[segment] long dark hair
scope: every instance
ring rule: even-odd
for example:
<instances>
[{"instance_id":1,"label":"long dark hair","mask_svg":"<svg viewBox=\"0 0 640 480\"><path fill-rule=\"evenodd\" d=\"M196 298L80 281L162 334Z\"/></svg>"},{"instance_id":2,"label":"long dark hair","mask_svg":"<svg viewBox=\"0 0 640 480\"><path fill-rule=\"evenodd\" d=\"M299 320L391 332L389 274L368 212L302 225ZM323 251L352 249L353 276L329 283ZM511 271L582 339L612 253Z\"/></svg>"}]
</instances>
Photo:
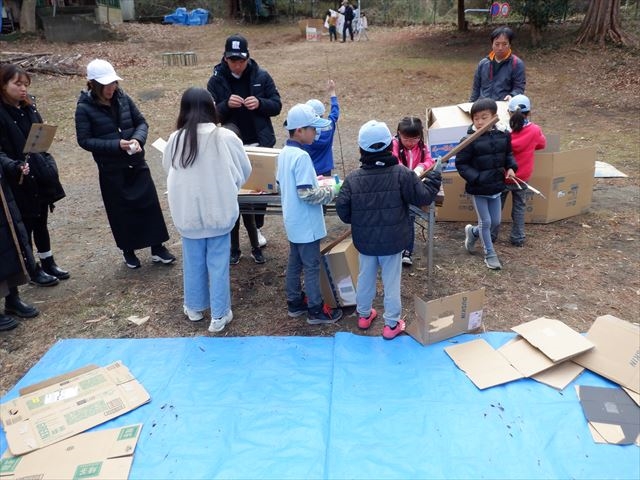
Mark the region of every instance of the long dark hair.
<instances>
[{"instance_id":1,"label":"long dark hair","mask_svg":"<svg viewBox=\"0 0 640 480\"><path fill-rule=\"evenodd\" d=\"M418 144L420 149L420 160L418 163L424 162L425 153L424 130L423 124L420 118L416 117L405 117L400 120L397 127L399 154L399 159L403 165L408 166L406 156L406 148L401 141L400 136L401 135L411 138L420 137Z\"/></svg>"},{"instance_id":2,"label":"long dark hair","mask_svg":"<svg viewBox=\"0 0 640 480\"><path fill-rule=\"evenodd\" d=\"M528 118L529 112L524 112L518 107L513 113L512 111L509 121L510 127L513 132L518 132L522 130L526 124Z\"/></svg>"},{"instance_id":3,"label":"long dark hair","mask_svg":"<svg viewBox=\"0 0 640 480\"><path fill-rule=\"evenodd\" d=\"M17 76L26 80L29 86L31 83L31 77L25 70L15 65L7 63L0 65L0 99L3 103L7 104L11 103L5 93L5 88L12 79ZM27 105L31 105L32 101L30 96L28 94L25 101L21 102L21 106Z\"/></svg>"},{"instance_id":4,"label":"long dark hair","mask_svg":"<svg viewBox=\"0 0 640 480\"><path fill-rule=\"evenodd\" d=\"M180 167L186 168L192 165L195 161L198 149L197 130L198 123L218 123L218 117L213 98L207 90L202 88L192 87L183 92L180 104L180 109L176 124L178 131L176 136L172 158L172 166L175 159L175 150L182 136L184 136L183 148L180 157Z\"/></svg>"}]
</instances>

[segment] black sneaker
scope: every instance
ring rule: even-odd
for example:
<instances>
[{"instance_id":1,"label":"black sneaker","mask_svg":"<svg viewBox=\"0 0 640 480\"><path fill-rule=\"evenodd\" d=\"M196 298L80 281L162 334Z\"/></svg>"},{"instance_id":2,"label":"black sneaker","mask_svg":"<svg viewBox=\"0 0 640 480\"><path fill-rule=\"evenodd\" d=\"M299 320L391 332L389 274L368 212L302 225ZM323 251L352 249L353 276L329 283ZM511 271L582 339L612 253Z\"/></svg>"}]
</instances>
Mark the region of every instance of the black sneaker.
<instances>
[{"instance_id":1,"label":"black sneaker","mask_svg":"<svg viewBox=\"0 0 640 480\"><path fill-rule=\"evenodd\" d=\"M413 264L412 259L412 254L408 250L404 250L402 254L402 265L405 266L410 266Z\"/></svg>"},{"instance_id":2,"label":"black sneaker","mask_svg":"<svg viewBox=\"0 0 640 480\"><path fill-rule=\"evenodd\" d=\"M137 269L141 267L140 261L139 260L135 254L133 250L124 250L123 253L124 261L127 267L133 269Z\"/></svg>"},{"instance_id":3,"label":"black sneaker","mask_svg":"<svg viewBox=\"0 0 640 480\"><path fill-rule=\"evenodd\" d=\"M151 248L152 260L155 263L172 264L176 259L176 257L168 251L166 247L162 245L154 247Z\"/></svg>"},{"instance_id":4,"label":"black sneaker","mask_svg":"<svg viewBox=\"0 0 640 480\"><path fill-rule=\"evenodd\" d=\"M287 302L288 306L288 316L294 318L300 317L301 316L307 314L308 308L308 300L304 292L302 292L299 300L295 302Z\"/></svg>"},{"instance_id":5,"label":"black sneaker","mask_svg":"<svg viewBox=\"0 0 640 480\"><path fill-rule=\"evenodd\" d=\"M254 260L256 264L264 264L266 261L262 253L260 248L256 248L258 249L253 249L251 253L251 256Z\"/></svg>"},{"instance_id":6,"label":"black sneaker","mask_svg":"<svg viewBox=\"0 0 640 480\"><path fill-rule=\"evenodd\" d=\"M320 308L313 311L309 309L308 314L307 323L312 325L327 324L332 324L336 322L342 318L343 313L341 309L339 308L332 309L332 308L325 304Z\"/></svg>"},{"instance_id":7,"label":"black sneaker","mask_svg":"<svg viewBox=\"0 0 640 480\"><path fill-rule=\"evenodd\" d=\"M229 260L230 265L235 265L239 264L242 255L240 251L236 252L232 252L230 256L230 262Z\"/></svg>"}]
</instances>

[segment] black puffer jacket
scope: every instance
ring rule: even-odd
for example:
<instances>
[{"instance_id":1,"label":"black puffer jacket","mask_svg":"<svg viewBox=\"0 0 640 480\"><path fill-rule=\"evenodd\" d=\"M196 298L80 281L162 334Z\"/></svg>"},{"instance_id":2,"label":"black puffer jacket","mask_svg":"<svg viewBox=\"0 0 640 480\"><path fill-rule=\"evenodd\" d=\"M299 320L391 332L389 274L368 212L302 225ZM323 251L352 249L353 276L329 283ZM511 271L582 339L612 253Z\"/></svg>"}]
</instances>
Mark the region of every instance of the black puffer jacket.
<instances>
[{"instance_id":1,"label":"black puffer jacket","mask_svg":"<svg viewBox=\"0 0 640 480\"><path fill-rule=\"evenodd\" d=\"M493 128L456 154L455 164L459 174L466 180L465 192L471 195L493 195L502 192L505 188L505 174L507 169L517 170L517 165L512 152L510 133ZM471 126L467 133L471 135L474 131Z\"/></svg>"},{"instance_id":2,"label":"black puffer jacket","mask_svg":"<svg viewBox=\"0 0 640 480\"><path fill-rule=\"evenodd\" d=\"M362 254L373 256L383 256L399 253L406 247L412 225L409 219L409 208L411 204L421 207L432 203L440 187L440 174L432 173L424 183L408 168L399 164L397 158L388 151L376 153L365 153L361 159L361 167L347 175L335 203L337 212L343 222L351 224L353 241L356 248Z\"/></svg>"},{"instance_id":3,"label":"black puffer jacket","mask_svg":"<svg viewBox=\"0 0 640 480\"><path fill-rule=\"evenodd\" d=\"M82 148L91 152L95 161L102 170L107 171L118 170L145 163L143 148L141 152L131 155L120 148L120 139L130 140L135 138L142 148L146 142L148 131L148 125L144 117L130 97L119 88L114 93L111 107L99 104L88 91L82 91L77 102L75 121L77 141Z\"/></svg>"},{"instance_id":4,"label":"black puffer jacket","mask_svg":"<svg viewBox=\"0 0 640 480\"><path fill-rule=\"evenodd\" d=\"M27 158L23 151L31 125L44 122L35 105L35 98L32 98L32 104L23 106L19 108L12 107L0 102L0 165L11 188L16 201L23 217L36 217L40 215L42 205L50 205L65 197L65 193L60 181L56 161L48 152L30 153ZM30 164L30 174L23 176L20 166L26 161Z\"/></svg>"},{"instance_id":5,"label":"black puffer jacket","mask_svg":"<svg viewBox=\"0 0 640 480\"><path fill-rule=\"evenodd\" d=\"M276 142L276 138L270 117L276 116L280 114L282 107L280 95L272 78L268 72L260 67L256 61L250 58L246 69L242 76L249 74L249 93L260 101L260 107L251 113L259 145L265 147L273 147ZM230 85L231 71L224 60L214 67L212 75L207 84L207 89L212 95L216 104L216 108L222 124L234 121L234 109L228 108L228 100L232 93Z\"/></svg>"}]
</instances>

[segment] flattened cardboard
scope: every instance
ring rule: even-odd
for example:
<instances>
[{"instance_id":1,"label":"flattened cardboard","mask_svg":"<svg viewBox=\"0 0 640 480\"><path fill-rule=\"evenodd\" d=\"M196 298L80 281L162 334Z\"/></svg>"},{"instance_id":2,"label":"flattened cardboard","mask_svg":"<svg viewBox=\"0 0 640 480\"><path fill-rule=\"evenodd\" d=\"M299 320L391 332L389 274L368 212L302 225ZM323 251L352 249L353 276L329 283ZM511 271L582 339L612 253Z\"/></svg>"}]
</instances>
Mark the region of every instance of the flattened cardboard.
<instances>
[{"instance_id":1,"label":"flattened cardboard","mask_svg":"<svg viewBox=\"0 0 640 480\"><path fill-rule=\"evenodd\" d=\"M121 362L117 361L105 367L87 368L63 376L59 376L22 391L19 397L0 405L0 417L10 450L13 455L21 455L52 444L82 432L134 409L150 400L150 396L144 388Z\"/></svg>"},{"instance_id":2,"label":"flattened cardboard","mask_svg":"<svg viewBox=\"0 0 640 480\"><path fill-rule=\"evenodd\" d=\"M499 353L495 350L483 339L477 339L472 341L444 348L445 351L454 362L469 378L477 387L481 390L506 383L523 378L523 375L519 372Z\"/></svg>"},{"instance_id":3,"label":"flattened cardboard","mask_svg":"<svg viewBox=\"0 0 640 480\"><path fill-rule=\"evenodd\" d=\"M277 165L277 158L281 150L262 147L256 147L244 146L245 150L252 166L252 173L242 187L243 190L248 190L253 192L278 193L278 186L276 181Z\"/></svg>"},{"instance_id":4,"label":"flattened cardboard","mask_svg":"<svg viewBox=\"0 0 640 480\"><path fill-rule=\"evenodd\" d=\"M597 318L585 336L596 346L592 350L575 358L574 362L636 393L640 393L640 326L610 315L605 315Z\"/></svg>"},{"instance_id":5,"label":"flattened cardboard","mask_svg":"<svg viewBox=\"0 0 640 480\"><path fill-rule=\"evenodd\" d=\"M577 385L576 391L585 416L588 422L595 443L605 443L623 445L634 444L640 446L640 409L623 390L615 388L584 386Z\"/></svg>"},{"instance_id":6,"label":"flattened cardboard","mask_svg":"<svg viewBox=\"0 0 640 480\"><path fill-rule=\"evenodd\" d=\"M51 146L53 140L57 129L57 126L39 123L32 124L26 141L23 149L23 153L39 153L48 151Z\"/></svg>"},{"instance_id":7,"label":"flattened cardboard","mask_svg":"<svg viewBox=\"0 0 640 480\"><path fill-rule=\"evenodd\" d=\"M324 302L332 308L356 305L356 294L357 282L359 271L359 254L355 247L351 238L349 237L328 250L321 251L322 255L320 278L320 285Z\"/></svg>"},{"instance_id":8,"label":"flattened cardboard","mask_svg":"<svg viewBox=\"0 0 640 480\"><path fill-rule=\"evenodd\" d=\"M583 372L584 368L576 364L572 361L565 361L549 369L534 375L531 378L539 382L561 391L565 388Z\"/></svg>"},{"instance_id":9,"label":"flattened cardboard","mask_svg":"<svg viewBox=\"0 0 640 480\"><path fill-rule=\"evenodd\" d=\"M496 350L506 358L509 363L525 377L530 377L553 367L557 364L523 338L519 337L508 342Z\"/></svg>"},{"instance_id":10,"label":"flattened cardboard","mask_svg":"<svg viewBox=\"0 0 640 480\"><path fill-rule=\"evenodd\" d=\"M22 456L13 457L7 450L0 461L0 479L13 480L30 478L42 480L77 479L89 478L97 480L128 479L134 453L143 424L133 424L122 427L99 431L82 433L49 446L33 451Z\"/></svg>"},{"instance_id":11,"label":"flattened cardboard","mask_svg":"<svg viewBox=\"0 0 640 480\"><path fill-rule=\"evenodd\" d=\"M438 342L464 333L468 333L479 329L482 325L482 320L484 297L484 288L473 291L464 292L429 301L425 301L414 294L414 315L407 320L405 331L421 344L426 345Z\"/></svg>"},{"instance_id":12,"label":"flattened cardboard","mask_svg":"<svg viewBox=\"0 0 640 480\"><path fill-rule=\"evenodd\" d=\"M543 317L524 323L511 329L527 340L531 344L543 352L552 362L557 363L569 359L594 347L593 343L562 322L557 320Z\"/></svg>"}]
</instances>

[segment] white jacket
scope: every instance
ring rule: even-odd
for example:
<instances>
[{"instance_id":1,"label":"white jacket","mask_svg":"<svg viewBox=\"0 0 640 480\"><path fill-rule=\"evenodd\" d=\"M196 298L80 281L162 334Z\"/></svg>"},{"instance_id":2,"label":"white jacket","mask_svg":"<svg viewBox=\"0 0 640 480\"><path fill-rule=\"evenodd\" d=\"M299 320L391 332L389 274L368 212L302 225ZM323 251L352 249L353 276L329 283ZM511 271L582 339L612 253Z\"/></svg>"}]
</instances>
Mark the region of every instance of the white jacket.
<instances>
[{"instance_id":1,"label":"white jacket","mask_svg":"<svg viewBox=\"0 0 640 480\"><path fill-rule=\"evenodd\" d=\"M239 215L239 207L237 199L238 191L247 180L251 172L251 165L240 139L231 131L211 123L198 124L198 152L194 163L188 168L181 168L180 160L185 134L176 142L178 131L172 132L163 154L163 166L168 175L167 184L169 205L174 224L181 236L193 239L207 238L223 235L231 231Z\"/></svg>"}]
</instances>

